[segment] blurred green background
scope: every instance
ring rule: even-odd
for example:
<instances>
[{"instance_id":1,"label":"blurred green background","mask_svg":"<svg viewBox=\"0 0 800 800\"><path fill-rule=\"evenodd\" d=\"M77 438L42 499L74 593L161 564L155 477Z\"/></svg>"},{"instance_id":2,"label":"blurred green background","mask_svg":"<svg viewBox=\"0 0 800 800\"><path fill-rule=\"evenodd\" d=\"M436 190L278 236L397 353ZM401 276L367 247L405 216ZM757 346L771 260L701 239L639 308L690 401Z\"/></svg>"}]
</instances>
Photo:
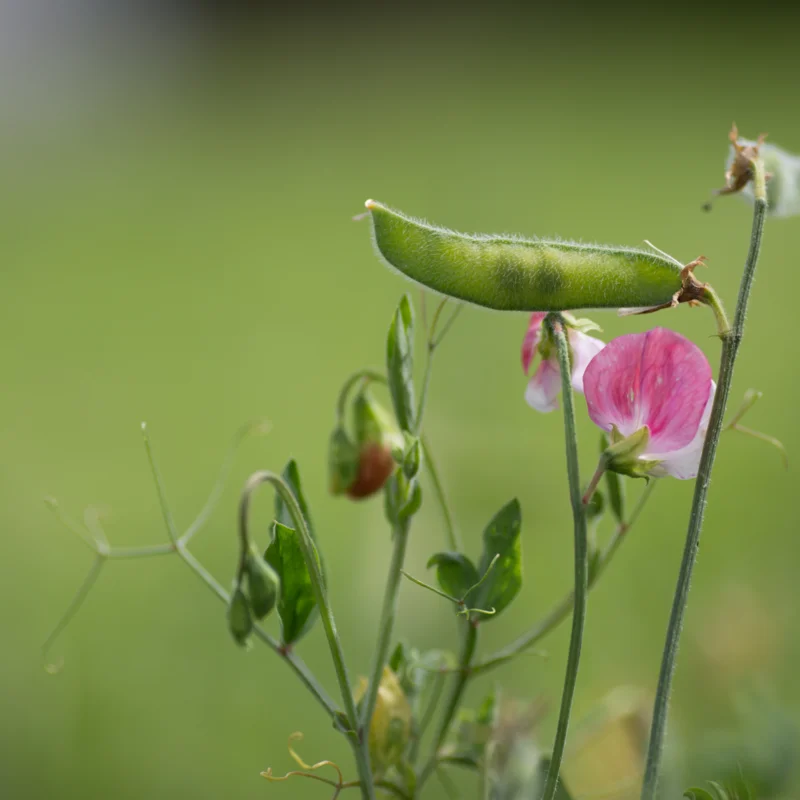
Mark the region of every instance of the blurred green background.
<instances>
[{"instance_id":1,"label":"blurred green background","mask_svg":"<svg viewBox=\"0 0 800 800\"><path fill-rule=\"evenodd\" d=\"M366 223L351 222L369 196L459 230L532 234L636 245L647 238L685 262L704 253L710 280L732 308L749 236L750 212L738 197L701 212L710 189L722 184L730 123L800 153L795 17L785 14L618 13L564 6L561 11L463 8L457 16L374 4L364 9L300 8L236 18L140 12L67 26L67 33L16 42L21 61L3 79L0 319L4 358L0 396L0 617L0 794L8 798L327 797L325 787L300 782L269 786L258 772L290 769L287 735L303 730L305 759L334 758L355 775L345 743L281 662L259 644L245 654L229 640L222 607L177 558L109 563L81 612L51 653L65 664L55 677L42 670L39 647L89 568L92 555L60 526L41 500L51 494L78 517L87 504L102 508L113 545L138 545L166 540L138 426L148 421L177 523L185 527L204 502L231 436L244 421L267 417L273 432L244 446L230 484L194 551L226 586L236 565L235 504L248 472L298 458L329 573L330 591L353 678L368 670L390 545L379 499L355 505L326 493L326 451L337 392L346 375L362 366L382 366L387 323L406 284L377 263ZM670 742L684 754L679 781L714 779L714 730L743 730L734 710L739 691L756 685L793 719L800 711L796 665L800 641L792 613L798 602L796 489L776 450L729 432L720 449L675 685ZM518 353L527 317L467 309L438 353L425 423L469 549L476 556L482 526L513 495L522 502L525 585L515 604L483 631L482 653L526 630L566 590L571 579L571 533L560 416L539 416L526 406ZM667 479L592 596L574 719L587 715L617 685L654 689L693 485ZM735 403L750 386L766 393L746 423L782 438L792 458L800 451L795 395L800 344L794 332L800 219L769 222L733 394ZM550 743L566 657L568 624L544 643L550 657L527 656L475 683L468 698L475 703L497 680L508 694L549 701L541 743ZM434 596L406 583L396 633L421 647L457 647L451 610ZM668 324L699 343L715 364L719 349L710 312L683 308L655 317L624 319L598 312L606 337ZM414 529L408 569L418 576L445 538L431 494ZM335 697L336 687L319 624L298 649ZM586 474L595 466L598 435L579 397L581 454ZM64 3L53 25L58 31L70 15Z\"/></svg>"}]
</instances>

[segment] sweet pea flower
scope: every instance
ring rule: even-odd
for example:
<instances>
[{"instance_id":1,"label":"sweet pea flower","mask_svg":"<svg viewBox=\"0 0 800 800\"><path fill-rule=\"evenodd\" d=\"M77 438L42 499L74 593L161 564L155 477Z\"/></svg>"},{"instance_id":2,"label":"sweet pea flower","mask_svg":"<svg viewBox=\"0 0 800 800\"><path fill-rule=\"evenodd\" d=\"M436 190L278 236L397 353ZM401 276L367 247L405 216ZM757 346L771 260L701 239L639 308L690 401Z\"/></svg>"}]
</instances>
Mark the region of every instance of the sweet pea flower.
<instances>
[{"instance_id":1,"label":"sweet pea flower","mask_svg":"<svg viewBox=\"0 0 800 800\"><path fill-rule=\"evenodd\" d=\"M542 326L547 314L543 312L534 312L531 316L527 332L523 341L521 353L523 372L528 375L534 358L537 353L542 356L538 366L529 381L525 393L525 399L530 406L541 412L550 412L558 407L557 397L561 389L560 368L555 344ZM572 373L571 378L572 386L576 391L583 392L583 383L584 373L589 363L605 346L604 342L586 334L584 330L597 330L597 326L587 320L577 320L568 314L562 314L567 326L567 337L571 352Z\"/></svg>"},{"instance_id":2,"label":"sweet pea flower","mask_svg":"<svg viewBox=\"0 0 800 800\"><path fill-rule=\"evenodd\" d=\"M664 328L656 328L645 333L624 335L612 340L589 364L584 373L584 389L590 418L601 428L611 434L611 446L600 466L628 475L661 477L669 475L681 479L696 478L716 387L708 360L696 345L681 335Z\"/></svg>"}]
</instances>

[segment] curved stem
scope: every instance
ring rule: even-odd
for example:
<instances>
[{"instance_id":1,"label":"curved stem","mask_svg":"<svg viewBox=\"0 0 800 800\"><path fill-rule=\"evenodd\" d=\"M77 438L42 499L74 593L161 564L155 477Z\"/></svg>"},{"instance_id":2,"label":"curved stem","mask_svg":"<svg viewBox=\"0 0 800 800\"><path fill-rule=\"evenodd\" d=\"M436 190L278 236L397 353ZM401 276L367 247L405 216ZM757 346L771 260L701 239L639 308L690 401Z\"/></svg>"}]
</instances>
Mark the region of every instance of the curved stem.
<instances>
[{"instance_id":1,"label":"curved stem","mask_svg":"<svg viewBox=\"0 0 800 800\"><path fill-rule=\"evenodd\" d=\"M438 753L446 739L453 719L461 702L468 681L471 676L471 665L477 643L478 623L467 618L462 639L462 646L458 662L458 671L448 697L446 706L439 723L435 736L431 754L420 775L418 784L420 788L436 768L438 761Z\"/></svg>"},{"instance_id":2,"label":"curved stem","mask_svg":"<svg viewBox=\"0 0 800 800\"><path fill-rule=\"evenodd\" d=\"M463 552L463 545L459 533L456 527L453 515L436 465L433 459L431 449L427 437L423 435L421 439L425 463L439 504L444 518L446 532L449 546L456 552Z\"/></svg>"},{"instance_id":3,"label":"curved stem","mask_svg":"<svg viewBox=\"0 0 800 800\"><path fill-rule=\"evenodd\" d=\"M588 563L587 524L580 483L575 415L571 381L570 352L563 324L558 317L551 315L545 320L556 343L561 375L567 462L570 496L574 525L574 551L575 579L573 622L565 680L557 729L552 755L542 798L546 800L552 800L555 795L568 729L570 716L580 661L588 588Z\"/></svg>"},{"instance_id":4,"label":"curved stem","mask_svg":"<svg viewBox=\"0 0 800 800\"><path fill-rule=\"evenodd\" d=\"M364 380L372 382L386 383L386 377L378 371L367 369L362 369L355 372L347 378L340 391L337 402L337 420L342 421L345 415L348 394L359 381Z\"/></svg>"},{"instance_id":5,"label":"curved stem","mask_svg":"<svg viewBox=\"0 0 800 800\"><path fill-rule=\"evenodd\" d=\"M753 165L756 181L756 197L749 250L740 287L732 330L722 336L723 343L719 376L708 429L699 467L683 555L668 626L655 701L641 800L651 800L655 798L664 744L670 692L693 569L699 544L709 485L718 443L723 427L723 420L738 350L743 336L745 316L759 255L767 206L764 190L764 171L762 162L756 161Z\"/></svg>"},{"instance_id":6,"label":"curved stem","mask_svg":"<svg viewBox=\"0 0 800 800\"><path fill-rule=\"evenodd\" d=\"M104 555L97 553L94 561L90 570L74 595L67 609L57 623L43 644L41 649L43 662L46 661L50 649L60 634L66 627L80 608L97 579L106 559ZM45 664L46 669L51 672L57 672L60 668Z\"/></svg>"},{"instance_id":7,"label":"curved stem","mask_svg":"<svg viewBox=\"0 0 800 800\"><path fill-rule=\"evenodd\" d=\"M257 625L253 626L253 634L283 659L290 667L300 680L323 707L329 716L333 718L340 711L336 705L300 657L282 647L280 643ZM230 601L230 596L216 580L184 546L179 546L176 551L184 562L190 568L227 607Z\"/></svg>"},{"instance_id":8,"label":"curved stem","mask_svg":"<svg viewBox=\"0 0 800 800\"><path fill-rule=\"evenodd\" d=\"M242 493L240 504L240 519L246 519L250 499L254 491L263 483L269 483L280 496L291 516L302 554L311 579L312 588L328 643L344 706L344 710L352 731L359 731L358 715L333 614L329 604L316 548L299 504L287 483L278 474L268 471L258 471L249 478ZM371 800L375 797L371 771L364 741L360 739L352 743L364 795Z\"/></svg>"}]
</instances>

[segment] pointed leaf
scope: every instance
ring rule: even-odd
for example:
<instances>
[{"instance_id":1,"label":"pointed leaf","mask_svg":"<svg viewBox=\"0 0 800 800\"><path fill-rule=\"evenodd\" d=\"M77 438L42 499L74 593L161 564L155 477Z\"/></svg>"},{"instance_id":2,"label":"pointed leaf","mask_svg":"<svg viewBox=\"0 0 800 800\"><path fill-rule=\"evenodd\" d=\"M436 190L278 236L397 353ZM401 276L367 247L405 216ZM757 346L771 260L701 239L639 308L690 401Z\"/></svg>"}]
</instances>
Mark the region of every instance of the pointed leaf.
<instances>
[{"instance_id":1,"label":"pointed leaf","mask_svg":"<svg viewBox=\"0 0 800 800\"><path fill-rule=\"evenodd\" d=\"M390 326L387 341L387 379L398 425L407 432L413 432L415 425L415 407L413 377L413 312L408 294L401 299Z\"/></svg>"},{"instance_id":2,"label":"pointed leaf","mask_svg":"<svg viewBox=\"0 0 800 800\"><path fill-rule=\"evenodd\" d=\"M294 459L290 459L282 472L282 477L291 490L299 505L310 534L315 539L314 527L309 512L309 508L302 487L298 465ZM295 523L288 509L279 494L275 494L275 520L286 527L295 528Z\"/></svg>"},{"instance_id":3,"label":"pointed leaf","mask_svg":"<svg viewBox=\"0 0 800 800\"><path fill-rule=\"evenodd\" d=\"M469 589L478 583L479 577L477 570L468 557L460 553L448 552L441 552L433 555L427 563L428 569L436 565L437 573L437 580L441 589L448 594L457 599L462 599Z\"/></svg>"},{"instance_id":4,"label":"pointed leaf","mask_svg":"<svg viewBox=\"0 0 800 800\"><path fill-rule=\"evenodd\" d=\"M277 608L281 622L282 640L285 644L292 644L308 632L316 619L318 611L312 587L311 579L300 548L295 530L276 521L273 525L273 539L265 554L265 559L280 577L280 590Z\"/></svg>"},{"instance_id":5,"label":"pointed leaf","mask_svg":"<svg viewBox=\"0 0 800 800\"><path fill-rule=\"evenodd\" d=\"M521 510L518 500L514 499L501 509L490 522L483 533L484 548L478 571L481 584L468 595L468 606L488 610L494 608L496 614L481 618L485 621L493 619L510 604L521 588L522 577L521 570L521 544L520 540L521 520ZM496 556L499 556L496 561L487 575L489 568Z\"/></svg>"}]
</instances>

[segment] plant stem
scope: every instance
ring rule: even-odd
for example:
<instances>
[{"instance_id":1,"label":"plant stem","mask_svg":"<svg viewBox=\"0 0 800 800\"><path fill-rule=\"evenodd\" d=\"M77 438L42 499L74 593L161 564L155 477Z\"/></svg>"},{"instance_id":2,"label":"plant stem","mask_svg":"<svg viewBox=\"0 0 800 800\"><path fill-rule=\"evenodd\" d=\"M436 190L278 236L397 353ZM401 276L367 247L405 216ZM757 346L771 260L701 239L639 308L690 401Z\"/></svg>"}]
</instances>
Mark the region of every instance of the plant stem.
<instances>
[{"instance_id":1,"label":"plant stem","mask_svg":"<svg viewBox=\"0 0 800 800\"><path fill-rule=\"evenodd\" d=\"M426 436L421 436L421 442L426 466L438 501L444 518L446 532L449 545L454 552L463 552L463 544L455 523L454 518L438 470L432 456L431 448Z\"/></svg>"},{"instance_id":2,"label":"plant stem","mask_svg":"<svg viewBox=\"0 0 800 800\"><path fill-rule=\"evenodd\" d=\"M570 354L563 323L558 316L551 315L545 320L556 343L562 382L562 395L569 487L574 526L574 550L575 580L573 621L564 687L556 736L546 782L542 796L543 800L552 800L556 792L561 763L565 746L579 666L586 611L586 602L588 590L588 564L587 523L580 482L575 414L571 381Z\"/></svg>"},{"instance_id":3,"label":"plant stem","mask_svg":"<svg viewBox=\"0 0 800 800\"><path fill-rule=\"evenodd\" d=\"M386 377L382 374L374 370L368 369L361 369L349 376L343 385L340 391L337 402L337 419L341 422L344 418L346 410L346 403L348 395L351 390L361 379L370 382L386 383Z\"/></svg>"},{"instance_id":4,"label":"plant stem","mask_svg":"<svg viewBox=\"0 0 800 800\"><path fill-rule=\"evenodd\" d=\"M471 665L477 643L478 622L467 618L462 636L462 645L459 657L456 677L448 696L446 706L441 718L435 735L431 753L419 777L418 785L420 788L436 768L438 760L438 752L446 739L451 724L461 702L468 681L471 676Z\"/></svg>"},{"instance_id":5,"label":"plant stem","mask_svg":"<svg viewBox=\"0 0 800 800\"><path fill-rule=\"evenodd\" d=\"M312 588L328 643L342 698L345 712L352 731L359 731L358 715L332 610L328 602L327 593L321 571L318 554L301 509L291 489L281 476L270 471L258 471L249 478L243 491L240 503L240 518L246 516L249 500L256 488L264 483L269 483L283 500L292 519L305 564L310 576ZM374 786L364 738L351 742L356 759L364 797L374 800Z\"/></svg>"},{"instance_id":6,"label":"plant stem","mask_svg":"<svg viewBox=\"0 0 800 800\"><path fill-rule=\"evenodd\" d=\"M698 473L682 560L669 621L656 694L641 800L654 800L663 751L670 693L693 568L697 553L712 470L720 436L736 358L743 335L745 316L759 255L767 206L764 187L764 165L758 160L753 163L756 196L749 249L740 288L732 330L722 335L722 350L718 383Z\"/></svg>"},{"instance_id":7,"label":"plant stem","mask_svg":"<svg viewBox=\"0 0 800 800\"><path fill-rule=\"evenodd\" d=\"M267 633L259 625L254 625L253 630L254 635L279 655L289 666L331 717L337 714L339 709L302 660L292 652L282 647L279 642ZM230 601L230 596L216 580L184 546L180 546L176 551L184 562L227 607Z\"/></svg>"},{"instance_id":8,"label":"plant stem","mask_svg":"<svg viewBox=\"0 0 800 800\"><path fill-rule=\"evenodd\" d=\"M358 728L362 737L366 741L375 708L379 686L389 651L397 610L399 591L402 575L402 570L409 536L410 518L393 526L393 550L379 624L378 638L371 668L368 686L363 702L360 724Z\"/></svg>"}]
</instances>

